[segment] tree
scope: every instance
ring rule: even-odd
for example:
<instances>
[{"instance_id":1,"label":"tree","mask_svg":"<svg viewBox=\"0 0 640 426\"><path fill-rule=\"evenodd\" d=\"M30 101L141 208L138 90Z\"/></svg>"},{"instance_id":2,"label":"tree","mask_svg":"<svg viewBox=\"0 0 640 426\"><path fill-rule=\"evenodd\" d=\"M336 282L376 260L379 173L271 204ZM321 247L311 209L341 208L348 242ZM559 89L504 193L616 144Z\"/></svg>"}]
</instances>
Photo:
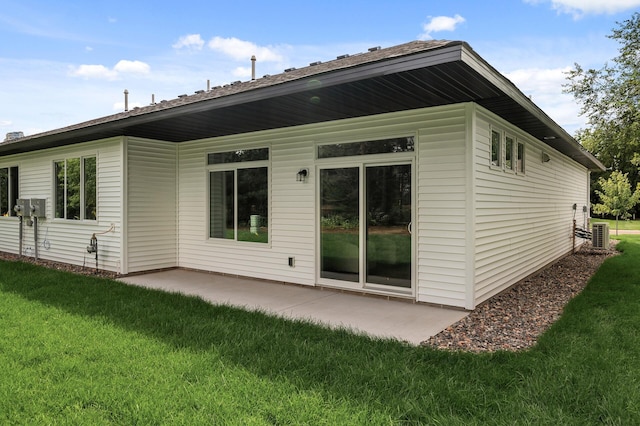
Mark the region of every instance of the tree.
<instances>
[{"instance_id":1,"label":"tree","mask_svg":"<svg viewBox=\"0 0 640 426\"><path fill-rule=\"evenodd\" d=\"M640 184L637 184L635 191L631 193L631 185L626 174L624 174L619 171L614 171L611 175L609 179L600 178L598 182L603 191L596 190L596 193L600 196L601 203L594 205L593 209L594 213L610 214L616 217L616 236L618 233L618 221L619 217L626 218L630 217L629 210L640 202Z\"/></svg>"},{"instance_id":2,"label":"tree","mask_svg":"<svg viewBox=\"0 0 640 426\"><path fill-rule=\"evenodd\" d=\"M621 23L608 37L620 42L619 55L612 59L612 64L606 64L600 69L583 69L578 63L568 74L569 83L564 86L565 92L571 93L581 106L581 113L588 117L588 128L578 131L576 138L605 165L613 170L618 170L628 175L631 183L635 186L640 180L640 12L635 12L631 18Z\"/></svg>"}]
</instances>

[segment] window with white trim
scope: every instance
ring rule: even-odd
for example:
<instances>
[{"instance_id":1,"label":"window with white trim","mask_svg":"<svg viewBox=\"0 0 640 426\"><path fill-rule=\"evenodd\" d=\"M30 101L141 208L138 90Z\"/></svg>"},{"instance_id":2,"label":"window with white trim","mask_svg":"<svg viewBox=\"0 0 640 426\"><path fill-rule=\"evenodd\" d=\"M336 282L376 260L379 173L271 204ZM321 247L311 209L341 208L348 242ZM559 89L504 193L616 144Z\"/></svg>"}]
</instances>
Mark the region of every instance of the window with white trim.
<instances>
[{"instance_id":1,"label":"window with white trim","mask_svg":"<svg viewBox=\"0 0 640 426\"><path fill-rule=\"evenodd\" d=\"M55 161L54 166L54 210L55 218L73 220L97 220L97 186L96 175L97 167L95 155L86 157L78 157Z\"/></svg>"},{"instance_id":2,"label":"window with white trim","mask_svg":"<svg viewBox=\"0 0 640 426\"><path fill-rule=\"evenodd\" d=\"M517 153L516 172L519 174L524 174L525 172L525 146L524 142L518 141L517 144Z\"/></svg>"},{"instance_id":3,"label":"window with white trim","mask_svg":"<svg viewBox=\"0 0 640 426\"><path fill-rule=\"evenodd\" d=\"M505 137L505 160L504 167L506 171L515 171L515 149L516 151L515 142L515 138L507 134Z\"/></svg>"},{"instance_id":4,"label":"window with white trim","mask_svg":"<svg viewBox=\"0 0 640 426\"><path fill-rule=\"evenodd\" d=\"M491 140L490 165L492 169L513 172L517 174L525 174L525 146L524 142L502 130L491 128Z\"/></svg>"},{"instance_id":5,"label":"window with white trim","mask_svg":"<svg viewBox=\"0 0 640 426\"><path fill-rule=\"evenodd\" d=\"M14 208L16 201L19 197L18 190L19 192L18 167L4 167L0 169L0 216L17 216Z\"/></svg>"},{"instance_id":6,"label":"window with white trim","mask_svg":"<svg viewBox=\"0 0 640 426\"><path fill-rule=\"evenodd\" d=\"M261 243L268 243L269 209L269 187L268 182L269 148L259 148L257 149L239 150L208 154L207 161L209 168L209 238Z\"/></svg>"},{"instance_id":7,"label":"window with white trim","mask_svg":"<svg viewBox=\"0 0 640 426\"><path fill-rule=\"evenodd\" d=\"M502 137L501 132L493 129L491 131L491 166L498 167L502 167Z\"/></svg>"}]
</instances>

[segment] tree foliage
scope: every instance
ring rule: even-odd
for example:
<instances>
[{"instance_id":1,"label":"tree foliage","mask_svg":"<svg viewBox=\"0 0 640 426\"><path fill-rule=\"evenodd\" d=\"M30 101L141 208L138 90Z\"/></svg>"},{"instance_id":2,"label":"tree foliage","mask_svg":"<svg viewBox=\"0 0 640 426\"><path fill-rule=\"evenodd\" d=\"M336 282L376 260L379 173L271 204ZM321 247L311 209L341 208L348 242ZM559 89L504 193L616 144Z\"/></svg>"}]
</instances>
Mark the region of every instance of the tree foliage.
<instances>
[{"instance_id":1,"label":"tree foliage","mask_svg":"<svg viewBox=\"0 0 640 426\"><path fill-rule=\"evenodd\" d=\"M598 182L603 191L595 190L600 197L601 203L594 205L593 210L595 214L610 214L616 218L616 235L617 233L617 222L620 217L624 219L630 217L629 212L640 200L640 184L637 184L634 192L630 189L632 188L627 175L615 170L608 179L600 178Z\"/></svg>"},{"instance_id":2,"label":"tree foliage","mask_svg":"<svg viewBox=\"0 0 640 426\"><path fill-rule=\"evenodd\" d=\"M619 55L599 69L584 69L578 63L568 74L568 82L565 86L565 92L571 93L581 106L581 113L588 117L588 128L578 132L576 138L605 165L613 170L618 170L628 175L634 187L640 180L640 12L635 12L631 18L621 23L608 37L620 43Z\"/></svg>"}]
</instances>

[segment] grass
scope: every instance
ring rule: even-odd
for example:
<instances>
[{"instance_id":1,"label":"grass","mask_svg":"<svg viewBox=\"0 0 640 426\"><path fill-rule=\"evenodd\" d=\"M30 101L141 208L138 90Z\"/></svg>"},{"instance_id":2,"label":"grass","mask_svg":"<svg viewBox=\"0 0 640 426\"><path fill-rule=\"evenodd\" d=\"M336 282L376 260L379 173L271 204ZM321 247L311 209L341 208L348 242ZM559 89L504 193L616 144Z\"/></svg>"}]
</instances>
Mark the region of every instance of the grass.
<instances>
[{"instance_id":1,"label":"grass","mask_svg":"<svg viewBox=\"0 0 640 426\"><path fill-rule=\"evenodd\" d=\"M607 260L580 296L570 301L564 314L530 351L518 353L471 354L443 352L387 340L374 340L344 331L331 331L307 322L285 320L223 306L212 306L196 298L128 286L112 281L49 270L28 264L0 262L0 424L331 424L437 424L458 425L481 424L640 424L640 236L624 236L618 246L624 254Z\"/></svg>"},{"instance_id":2,"label":"grass","mask_svg":"<svg viewBox=\"0 0 640 426\"><path fill-rule=\"evenodd\" d=\"M618 222L618 230L636 230L640 231L640 220L626 220L620 219ZM616 227L616 223L615 219L602 219L595 217L591 219L591 224L595 223L602 222L608 223L609 225L610 233L611 231L615 232Z\"/></svg>"}]
</instances>

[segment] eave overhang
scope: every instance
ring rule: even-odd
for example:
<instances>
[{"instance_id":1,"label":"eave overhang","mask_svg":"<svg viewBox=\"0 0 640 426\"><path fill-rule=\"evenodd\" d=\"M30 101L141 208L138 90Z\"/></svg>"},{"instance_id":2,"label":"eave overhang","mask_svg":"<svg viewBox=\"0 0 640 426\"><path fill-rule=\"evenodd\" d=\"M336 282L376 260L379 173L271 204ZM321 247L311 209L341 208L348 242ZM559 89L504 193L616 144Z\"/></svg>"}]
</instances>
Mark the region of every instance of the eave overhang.
<instances>
[{"instance_id":1,"label":"eave overhang","mask_svg":"<svg viewBox=\"0 0 640 426\"><path fill-rule=\"evenodd\" d=\"M209 91L121 113L0 144L0 156L26 152L119 136L131 136L179 143L187 141L392 112L459 103L475 102L591 170L600 172L605 167L508 80L487 63L464 42L432 41L414 42L340 59L246 82L232 84Z\"/></svg>"}]
</instances>

